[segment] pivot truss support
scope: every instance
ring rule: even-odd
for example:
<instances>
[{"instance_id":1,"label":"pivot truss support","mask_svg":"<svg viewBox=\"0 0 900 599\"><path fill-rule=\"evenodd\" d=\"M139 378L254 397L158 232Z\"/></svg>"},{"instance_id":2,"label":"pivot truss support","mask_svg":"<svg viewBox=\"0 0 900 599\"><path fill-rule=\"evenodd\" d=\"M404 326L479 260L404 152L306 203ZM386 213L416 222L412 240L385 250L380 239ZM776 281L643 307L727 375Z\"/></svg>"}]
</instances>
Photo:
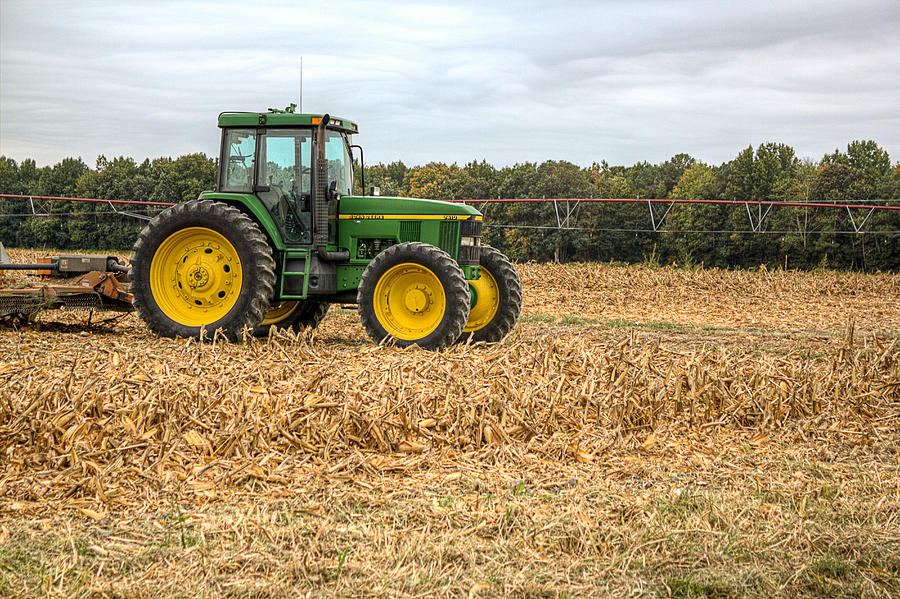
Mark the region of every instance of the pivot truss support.
<instances>
[{"instance_id":1,"label":"pivot truss support","mask_svg":"<svg viewBox=\"0 0 900 599\"><path fill-rule=\"evenodd\" d=\"M763 222L770 213L774 204L771 203L767 204L764 212L763 209L764 204L758 202L756 205L757 211L756 220L754 223L754 216L751 210L750 204L749 202L745 202L748 217L752 232L759 232L763 231Z\"/></svg>"},{"instance_id":2,"label":"pivot truss support","mask_svg":"<svg viewBox=\"0 0 900 599\"><path fill-rule=\"evenodd\" d=\"M557 223L557 227L561 229L573 228L575 224L575 217L577 214L577 209L581 201L580 199L571 200L567 199L559 201L553 198L553 202ZM565 203L564 207L561 205L564 200Z\"/></svg>"},{"instance_id":3,"label":"pivot truss support","mask_svg":"<svg viewBox=\"0 0 900 599\"><path fill-rule=\"evenodd\" d=\"M592 198L504 198L450 201L478 204L483 213L488 204L538 203L553 204L556 221L545 224L491 224L487 227L535 229L581 230L576 222L577 212L582 203L626 204L646 204L650 218L650 228L591 228L596 231L639 233L736 233L784 234L797 233L802 234L829 234L856 235L873 233L868 228L875 213L900 211L900 206L891 204L899 203L900 198L876 200L880 204L864 203L839 203L795 202L772 200L730 200L649 198L645 199L615 198ZM750 226L745 230L674 230L665 228L667 218L676 204L721 205L736 207L744 206ZM847 211L852 229L843 231L807 231L806 222L798 223L798 230L769 230L765 223L777 207L786 207L810 209L838 209ZM878 234L897 235L900 231L878 230ZM860 211L865 211L863 218L859 218ZM654 208L654 204L661 205Z\"/></svg>"},{"instance_id":4,"label":"pivot truss support","mask_svg":"<svg viewBox=\"0 0 900 599\"><path fill-rule=\"evenodd\" d=\"M651 224L654 232L659 232L671 210L675 203L674 201L668 204L667 208L660 218L657 221L653 208L653 202L648 199L647 204L649 211L651 220Z\"/></svg>"},{"instance_id":5,"label":"pivot truss support","mask_svg":"<svg viewBox=\"0 0 900 599\"><path fill-rule=\"evenodd\" d=\"M875 211L875 207L870 208L863 218L857 223L848 205L846 209L855 232L858 233L865 232L865 229L871 217Z\"/></svg>"}]
</instances>

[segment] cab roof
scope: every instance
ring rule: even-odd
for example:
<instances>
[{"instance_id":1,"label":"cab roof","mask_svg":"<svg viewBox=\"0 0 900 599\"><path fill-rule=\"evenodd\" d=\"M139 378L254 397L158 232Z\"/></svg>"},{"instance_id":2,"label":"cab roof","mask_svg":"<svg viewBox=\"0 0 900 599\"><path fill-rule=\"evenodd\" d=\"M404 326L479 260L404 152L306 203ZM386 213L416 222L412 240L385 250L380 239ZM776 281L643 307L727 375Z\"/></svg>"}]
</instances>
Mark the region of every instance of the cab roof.
<instances>
[{"instance_id":1,"label":"cab roof","mask_svg":"<svg viewBox=\"0 0 900 599\"><path fill-rule=\"evenodd\" d=\"M218 120L218 127L245 126L303 126L318 125L324 115L320 114L302 114L278 112L234 112L230 111L220 113ZM336 129L350 133L359 133L357 124L341 117L331 116L327 126L331 129Z\"/></svg>"}]
</instances>

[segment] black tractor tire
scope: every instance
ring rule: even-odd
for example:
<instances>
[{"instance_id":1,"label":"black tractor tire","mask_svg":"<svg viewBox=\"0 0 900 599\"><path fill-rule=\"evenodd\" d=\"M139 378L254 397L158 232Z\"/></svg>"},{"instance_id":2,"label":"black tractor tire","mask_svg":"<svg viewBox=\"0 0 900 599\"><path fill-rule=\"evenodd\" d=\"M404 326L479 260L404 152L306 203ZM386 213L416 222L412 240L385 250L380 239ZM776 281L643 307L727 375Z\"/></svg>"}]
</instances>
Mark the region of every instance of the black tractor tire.
<instances>
[{"instance_id":1,"label":"black tractor tire","mask_svg":"<svg viewBox=\"0 0 900 599\"><path fill-rule=\"evenodd\" d=\"M142 231L133 249L131 290L136 310L152 332L161 337L212 338L217 332L232 341L238 341L246 327L252 330L261 322L269 309L275 283L275 264L268 241L255 222L240 210L222 203L209 200L195 200L172 206L154 217ZM203 254L216 256L228 254L239 262L241 277L240 288L224 289L218 293L219 297L237 296L229 309L211 322L203 322L204 312L192 304L202 305L199 294L192 303L175 289L175 285L182 289L182 262L187 266L189 257L199 264ZM175 272L167 277L173 281L171 290L160 284L155 290L151 275L154 258L158 254L161 260L168 256ZM160 301L178 309L196 312L178 322L160 307ZM227 275L208 274L214 263L206 262L195 275L206 282L220 280ZM173 244L197 230L198 239L189 238L173 252L159 251L169 240ZM156 265L156 280L160 281L160 270L164 265ZM225 261L224 272L233 272ZM227 247L229 243L231 247L221 253L218 248ZM220 312L228 306L224 301ZM210 301L215 303L214 290Z\"/></svg>"},{"instance_id":2,"label":"black tractor tire","mask_svg":"<svg viewBox=\"0 0 900 599\"><path fill-rule=\"evenodd\" d=\"M521 312L523 300L523 293L521 283L514 266L507 256L498 250L485 244L480 250L480 268L483 277L486 270L496 283L498 295L496 307L496 312L489 321L472 330L463 332L458 341L464 343L469 341L498 342L505 338L515 325ZM477 296L475 305L470 314L477 314L480 302L485 299ZM465 328L469 328L468 322Z\"/></svg>"},{"instance_id":3,"label":"black tractor tire","mask_svg":"<svg viewBox=\"0 0 900 599\"><path fill-rule=\"evenodd\" d=\"M300 300L289 300L294 307L286 314L277 320L268 323L264 321L254 328L253 335L259 337L267 336L273 326L279 329L290 329L297 331L316 328L325 317L330 307L330 303ZM272 310L277 309L279 305L273 305ZM266 320L271 315L267 313Z\"/></svg>"},{"instance_id":4,"label":"black tractor tire","mask_svg":"<svg viewBox=\"0 0 900 599\"><path fill-rule=\"evenodd\" d=\"M369 336L377 343L387 340L401 347L416 345L428 350L438 350L453 344L459 336L468 318L470 298L468 285L459 266L448 253L432 245L420 242L407 242L392 246L378 254L368 265L362 275L357 295L358 309L362 324ZM421 313L424 322L431 324L418 330L414 324L404 329L402 323L415 323Z\"/></svg>"}]
</instances>

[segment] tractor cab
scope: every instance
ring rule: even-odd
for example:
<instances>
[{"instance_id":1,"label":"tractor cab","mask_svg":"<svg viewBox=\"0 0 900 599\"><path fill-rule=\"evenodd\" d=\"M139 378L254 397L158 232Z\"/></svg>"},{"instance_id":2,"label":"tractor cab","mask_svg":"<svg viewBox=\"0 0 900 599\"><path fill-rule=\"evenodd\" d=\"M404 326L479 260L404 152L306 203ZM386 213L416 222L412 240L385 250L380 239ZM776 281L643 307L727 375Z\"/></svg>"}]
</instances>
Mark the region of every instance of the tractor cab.
<instances>
[{"instance_id":1,"label":"tractor cab","mask_svg":"<svg viewBox=\"0 0 900 599\"><path fill-rule=\"evenodd\" d=\"M281 113L221 113L218 124L223 130L217 192L255 195L266 209L286 246L303 246L313 244L313 183L318 146L322 144L327 168L327 178L328 242L335 244L337 205L339 196L353 195L353 165L350 136L358 131L356 124L342 118L329 118L320 140L319 131L324 115Z\"/></svg>"}]
</instances>

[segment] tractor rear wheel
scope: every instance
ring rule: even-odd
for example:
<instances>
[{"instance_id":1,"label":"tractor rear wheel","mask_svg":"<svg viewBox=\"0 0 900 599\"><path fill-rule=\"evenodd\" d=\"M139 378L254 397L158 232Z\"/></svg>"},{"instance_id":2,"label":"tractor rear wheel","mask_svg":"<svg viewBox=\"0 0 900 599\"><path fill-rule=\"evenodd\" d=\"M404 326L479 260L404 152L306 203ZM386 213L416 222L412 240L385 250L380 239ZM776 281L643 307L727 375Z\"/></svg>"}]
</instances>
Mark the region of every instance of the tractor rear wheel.
<instances>
[{"instance_id":1,"label":"tractor rear wheel","mask_svg":"<svg viewBox=\"0 0 900 599\"><path fill-rule=\"evenodd\" d=\"M138 314L155 334L164 337L198 338L204 333L211 337L218 331L232 341L238 340L244 328L255 329L269 309L275 281L275 266L270 247L256 224L245 214L225 204L208 200L195 200L174 206L157 215L142 231L134 247L131 291Z\"/></svg>"},{"instance_id":2,"label":"tractor rear wheel","mask_svg":"<svg viewBox=\"0 0 900 599\"><path fill-rule=\"evenodd\" d=\"M501 340L509 333L516 323L522 308L523 296L521 284L515 268L507 256L495 248L485 245L480 248L480 279L473 281L469 281L470 291L475 298L467 323L458 342L474 341L497 342Z\"/></svg>"},{"instance_id":3,"label":"tractor rear wheel","mask_svg":"<svg viewBox=\"0 0 900 599\"><path fill-rule=\"evenodd\" d=\"M259 337L268 335L270 328L274 326L280 329L290 328L296 331L308 328L312 329L317 327L324 318L330 307L329 303L298 300L286 300L277 304L273 304L261 323L254 329L253 334Z\"/></svg>"},{"instance_id":4,"label":"tractor rear wheel","mask_svg":"<svg viewBox=\"0 0 900 599\"><path fill-rule=\"evenodd\" d=\"M362 323L369 336L378 343L388 338L401 347L417 345L426 349L435 350L449 346L459 337L468 318L470 298L468 285L458 264L444 251L432 245L419 242L408 242L392 246L378 254L368 265L362 275L358 291L358 307Z\"/></svg>"}]
</instances>

